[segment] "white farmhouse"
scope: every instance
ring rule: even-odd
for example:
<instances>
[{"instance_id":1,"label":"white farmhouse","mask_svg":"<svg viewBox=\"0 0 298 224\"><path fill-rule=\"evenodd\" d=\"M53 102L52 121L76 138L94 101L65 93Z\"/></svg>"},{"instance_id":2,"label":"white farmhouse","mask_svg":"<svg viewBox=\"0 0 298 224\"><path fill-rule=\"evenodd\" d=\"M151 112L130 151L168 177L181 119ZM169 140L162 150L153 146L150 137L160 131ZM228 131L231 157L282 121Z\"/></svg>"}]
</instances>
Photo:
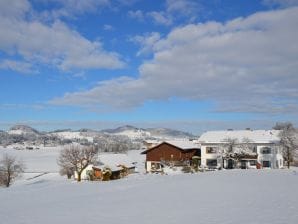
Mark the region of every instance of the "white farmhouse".
<instances>
[{"instance_id":1,"label":"white farmhouse","mask_svg":"<svg viewBox=\"0 0 298 224\"><path fill-rule=\"evenodd\" d=\"M198 141L201 145L201 166L208 168L236 168L234 167L243 168L283 168L283 158L280 145L279 144L279 131L275 130L249 130L209 131L202 134ZM227 149L230 143L232 149L228 155L227 153Z\"/></svg>"}]
</instances>

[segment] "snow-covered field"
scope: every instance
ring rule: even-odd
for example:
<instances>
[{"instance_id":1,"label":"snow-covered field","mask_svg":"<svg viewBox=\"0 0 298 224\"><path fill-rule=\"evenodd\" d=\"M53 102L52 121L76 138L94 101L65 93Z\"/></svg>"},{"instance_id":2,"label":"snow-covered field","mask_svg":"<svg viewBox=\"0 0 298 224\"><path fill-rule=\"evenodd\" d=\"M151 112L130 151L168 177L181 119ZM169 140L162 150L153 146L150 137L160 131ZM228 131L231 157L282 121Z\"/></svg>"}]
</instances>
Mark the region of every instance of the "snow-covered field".
<instances>
[{"instance_id":1,"label":"snow-covered field","mask_svg":"<svg viewBox=\"0 0 298 224\"><path fill-rule=\"evenodd\" d=\"M0 188L0 223L11 224L52 224L67 223L78 224L101 223L105 224L174 223L214 223L230 224L234 223L251 224L256 223L291 224L298 223L298 171L293 170L236 170L207 172L196 174L166 175L145 175L141 172L137 174L131 175L124 179L107 182L87 182L77 183L60 176L56 173L51 173L32 179L22 178L9 188ZM51 154L48 149L42 149L38 151L9 151L22 157L28 168L35 169L43 165L42 171L46 169L57 170L56 159L60 150L52 150ZM128 153L135 160L141 160L145 158L139 156L138 151ZM0 150L0 154L5 151Z\"/></svg>"},{"instance_id":2,"label":"snow-covered field","mask_svg":"<svg viewBox=\"0 0 298 224\"><path fill-rule=\"evenodd\" d=\"M4 149L0 148L0 159L2 154L6 153L17 157L17 159L23 161L25 165L26 169L24 170L27 172L34 172L38 173L49 172L59 172L59 168L57 164L57 159L59 155L61 148L57 147L40 147L40 149L38 150L22 150L8 149Z\"/></svg>"}]
</instances>

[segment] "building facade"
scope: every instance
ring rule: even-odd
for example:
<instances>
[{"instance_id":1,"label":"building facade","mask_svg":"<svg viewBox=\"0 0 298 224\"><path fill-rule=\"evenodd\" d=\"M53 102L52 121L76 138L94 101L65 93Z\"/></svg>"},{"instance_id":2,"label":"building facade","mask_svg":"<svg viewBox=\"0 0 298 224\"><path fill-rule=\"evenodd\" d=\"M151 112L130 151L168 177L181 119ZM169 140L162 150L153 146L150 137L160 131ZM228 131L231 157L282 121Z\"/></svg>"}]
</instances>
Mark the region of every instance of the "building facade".
<instances>
[{"instance_id":1,"label":"building facade","mask_svg":"<svg viewBox=\"0 0 298 224\"><path fill-rule=\"evenodd\" d=\"M163 142L141 153L146 155L146 160L145 164L146 172L162 172L165 166L181 166L190 165L193 156L200 156L200 151L199 146L191 142L185 141L178 141L174 142Z\"/></svg>"},{"instance_id":2,"label":"building facade","mask_svg":"<svg viewBox=\"0 0 298 224\"><path fill-rule=\"evenodd\" d=\"M283 168L283 158L281 148L280 146L279 131L275 130L242 130L238 131L234 130L229 130L227 131L210 131L202 134L198 141L201 145L201 166L205 168L217 169L224 168L242 168L246 169L253 168Z\"/></svg>"}]
</instances>

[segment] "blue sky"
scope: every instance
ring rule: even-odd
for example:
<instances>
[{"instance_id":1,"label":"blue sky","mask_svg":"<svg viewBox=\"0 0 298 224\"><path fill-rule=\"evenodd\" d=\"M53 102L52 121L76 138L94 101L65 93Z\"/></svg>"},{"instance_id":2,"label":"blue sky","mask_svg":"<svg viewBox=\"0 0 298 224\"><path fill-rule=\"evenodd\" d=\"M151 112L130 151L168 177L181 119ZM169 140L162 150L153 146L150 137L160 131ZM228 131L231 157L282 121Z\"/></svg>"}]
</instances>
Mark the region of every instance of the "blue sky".
<instances>
[{"instance_id":1,"label":"blue sky","mask_svg":"<svg viewBox=\"0 0 298 224\"><path fill-rule=\"evenodd\" d=\"M165 127L183 130L198 134L203 131L232 128L239 129L250 127L255 129L272 127L277 121L290 121L298 126L298 28L298 0L231 0L227 1L213 0L208 1L198 0L70 0L0 0L0 129L6 129L17 123L27 124L42 130L51 130L59 128L92 128L97 130L129 124L141 127Z\"/></svg>"}]
</instances>

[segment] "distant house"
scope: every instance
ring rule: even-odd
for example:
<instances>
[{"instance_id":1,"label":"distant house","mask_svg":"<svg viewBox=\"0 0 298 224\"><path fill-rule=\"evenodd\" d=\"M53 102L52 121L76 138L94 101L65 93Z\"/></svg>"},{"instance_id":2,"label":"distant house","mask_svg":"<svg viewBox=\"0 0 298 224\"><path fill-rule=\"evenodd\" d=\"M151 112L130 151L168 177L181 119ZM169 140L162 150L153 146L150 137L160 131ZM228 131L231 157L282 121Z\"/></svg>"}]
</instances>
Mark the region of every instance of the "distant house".
<instances>
[{"instance_id":1,"label":"distant house","mask_svg":"<svg viewBox=\"0 0 298 224\"><path fill-rule=\"evenodd\" d=\"M112 171L115 170L127 169L127 172L130 174L135 172L136 170L136 162L132 160L131 159L128 155L124 154L104 153L106 154L103 154L99 155L100 162L104 164L104 166L106 166L110 167Z\"/></svg>"},{"instance_id":2,"label":"distant house","mask_svg":"<svg viewBox=\"0 0 298 224\"><path fill-rule=\"evenodd\" d=\"M211 168L283 168L283 157L281 152L281 148L279 144L280 140L278 136L279 131L275 130L229 130L225 131L209 131L202 134L198 141L201 145L201 163L202 167ZM233 150L235 152L228 154L224 153L227 148L227 146L232 139L234 141ZM243 148L247 148L244 151Z\"/></svg>"},{"instance_id":3,"label":"distant house","mask_svg":"<svg viewBox=\"0 0 298 224\"><path fill-rule=\"evenodd\" d=\"M168 165L171 166L179 166L190 165L191 161L194 156L200 156L200 149L198 145L192 142L188 141L170 141L166 142L163 142L141 153L146 155L146 160L145 167L147 172L159 172L163 171L164 166Z\"/></svg>"},{"instance_id":4,"label":"distant house","mask_svg":"<svg viewBox=\"0 0 298 224\"><path fill-rule=\"evenodd\" d=\"M108 171L111 173L109 177L109 179L113 180L114 179L118 179L133 173L135 172L136 164L135 166L136 163L131 160L126 154L122 154L104 153L106 154L101 154L99 155L100 165L97 165L91 164L84 169L81 175L81 179L84 180L89 180L93 178L95 180L103 180L104 176L104 174ZM75 179L77 179L77 175L75 172Z\"/></svg>"},{"instance_id":5,"label":"distant house","mask_svg":"<svg viewBox=\"0 0 298 224\"><path fill-rule=\"evenodd\" d=\"M89 175L93 170L97 170L97 172L100 172L100 177L101 175L101 169L99 167L95 166L92 164L89 165L82 171L81 176L81 180L88 180L90 179L90 175ZM74 173L74 177L77 181L78 176L77 172ZM95 167L95 169L92 168Z\"/></svg>"}]
</instances>

